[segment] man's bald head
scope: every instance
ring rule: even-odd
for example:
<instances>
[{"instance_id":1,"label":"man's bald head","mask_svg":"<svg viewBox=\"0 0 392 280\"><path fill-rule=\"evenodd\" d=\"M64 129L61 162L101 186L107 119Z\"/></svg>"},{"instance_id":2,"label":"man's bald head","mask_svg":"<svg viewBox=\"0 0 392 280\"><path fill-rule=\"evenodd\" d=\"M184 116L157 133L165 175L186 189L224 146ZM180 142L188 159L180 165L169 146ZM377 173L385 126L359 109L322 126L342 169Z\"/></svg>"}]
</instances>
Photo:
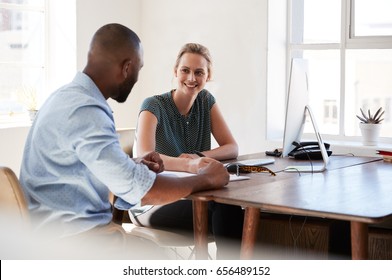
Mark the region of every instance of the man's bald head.
<instances>
[{"instance_id":1,"label":"man's bald head","mask_svg":"<svg viewBox=\"0 0 392 280\"><path fill-rule=\"evenodd\" d=\"M128 28L120 24L112 23L104 26L97 30L92 39L88 55L88 62L83 72L91 78L99 88L106 99L111 98L123 103L127 98L131 90L138 79L138 74L143 65L143 52L141 42L137 34Z\"/></svg>"},{"instance_id":2,"label":"man's bald head","mask_svg":"<svg viewBox=\"0 0 392 280\"><path fill-rule=\"evenodd\" d=\"M124 26L116 23L112 23L104 26L97 30L92 39L90 46L89 55L95 55L97 52L101 55L115 56L119 57L128 55L133 51L138 51L141 45L140 39L135 32Z\"/></svg>"}]
</instances>

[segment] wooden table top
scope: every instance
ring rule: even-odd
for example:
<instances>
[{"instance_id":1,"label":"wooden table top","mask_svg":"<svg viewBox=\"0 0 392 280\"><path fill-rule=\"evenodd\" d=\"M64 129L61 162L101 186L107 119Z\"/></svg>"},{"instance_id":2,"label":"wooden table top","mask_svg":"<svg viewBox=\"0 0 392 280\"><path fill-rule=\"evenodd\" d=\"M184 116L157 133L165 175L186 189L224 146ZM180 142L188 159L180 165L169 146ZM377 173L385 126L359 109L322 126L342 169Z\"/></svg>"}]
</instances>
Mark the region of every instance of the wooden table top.
<instances>
[{"instance_id":1,"label":"wooden table top","mask_svg":"<svg viewBox=\"0 0 392 280\"><path fill-rule=\"evenodd\" d=\"M378 158L343 156L332 156L326 171L321 173L298 173L280 172L285 166L296 164L290 159L277 158L274 164L268 165L271 170L278 172L276 176L272 176L267 173L250 173L250 180L236 181L230 182L224 189L196 193L189 197L195 200L208 200L242 206L259 208L263 211L299 215L315 216L336 219L369 223L379 223L392 216L392 185L391 181L392 169L392 164L385 162ZM240 157L238 159L247 159L261 157L256 154Z\"/></svg>"}]
</instances>

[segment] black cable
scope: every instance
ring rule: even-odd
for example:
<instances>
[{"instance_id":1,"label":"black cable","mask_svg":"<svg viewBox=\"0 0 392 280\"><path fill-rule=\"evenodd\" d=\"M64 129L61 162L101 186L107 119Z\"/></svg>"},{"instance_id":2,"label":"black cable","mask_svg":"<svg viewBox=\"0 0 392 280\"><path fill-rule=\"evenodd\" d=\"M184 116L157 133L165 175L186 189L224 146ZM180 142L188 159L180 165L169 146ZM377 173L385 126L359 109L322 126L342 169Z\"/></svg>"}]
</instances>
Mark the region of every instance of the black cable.
<instances>
[{"instance_id":1,"label":"black cable","mask_svg":"<svg viewBox=\"0 0 392 280\"><path fill-rule=\"evenodd\" d=\"M310 152L309 150L304 147L306 146L300 145L302 144L295 141L293 141L292 144L298 148L304 150L306 155L307 156L311 166L311 172L313 175L314 171L312 160L310 156Z\"/></svg>"}]
</instances>

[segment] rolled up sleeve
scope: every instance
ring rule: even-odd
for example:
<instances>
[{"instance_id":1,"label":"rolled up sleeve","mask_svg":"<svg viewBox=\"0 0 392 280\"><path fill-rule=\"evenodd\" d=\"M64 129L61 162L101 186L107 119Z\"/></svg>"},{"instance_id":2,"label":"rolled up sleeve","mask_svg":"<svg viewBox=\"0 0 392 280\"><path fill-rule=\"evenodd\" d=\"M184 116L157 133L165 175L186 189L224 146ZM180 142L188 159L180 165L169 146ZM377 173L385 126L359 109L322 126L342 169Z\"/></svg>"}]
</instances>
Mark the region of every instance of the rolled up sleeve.
<instances>
[{"instance_id":1,"label":"rolled up sleeve","mask_svg":"<svg viewBox=\"0 0 392 280\"><path fill-rule=\"evenodd\" d=\"M146 165L136 163L122 150L115 130L114 123L106 119L112 117L107 115L101 110L97 110L91 106L87 106L74 113L76 122L81 119L77 114L82 114L87 119L83 124L75 123L79 126L83 126L69 131L83 131L79 137L69 137L76 140L73 145L78 157L91 173L95 177L101 182L108 187L111 192L120 198L118 204L121 209L128 209L140 205L140 201L153 185L156 175L153 171L150 171ZM73 116L68 123L72 124Z\"/></svg>"}]
</instances>

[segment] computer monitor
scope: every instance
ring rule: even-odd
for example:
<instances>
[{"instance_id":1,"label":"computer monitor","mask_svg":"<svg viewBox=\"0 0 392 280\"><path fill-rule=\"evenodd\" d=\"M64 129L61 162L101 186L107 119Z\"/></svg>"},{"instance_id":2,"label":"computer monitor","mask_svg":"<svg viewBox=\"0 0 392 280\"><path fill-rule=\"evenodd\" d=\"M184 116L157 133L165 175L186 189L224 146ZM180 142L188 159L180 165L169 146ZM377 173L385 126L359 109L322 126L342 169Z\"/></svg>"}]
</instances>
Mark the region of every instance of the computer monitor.
<instances>
[{"instance_id":1,"label":"computer monitor","mask_svg":"<svg viewBox=\"0 0 392 280\"><path fill-rule=\"evenodd\" d=\"M307 61L303 59L293 58L291 62L288 94L286 106L286 112L282 154L283 157L287 157L290 151L296 147L293 143L295 142L300 143L306 119L306 112L308 112L310 117L321 153L323 161L321 165L318 163L309 162L303 165L289 166L285 168L285 171L302 172L321 172L325 170L329 160L327 152L317 126L316 121L309 105L308 78L308 65Z\"/></svg>"}]
</instances>

